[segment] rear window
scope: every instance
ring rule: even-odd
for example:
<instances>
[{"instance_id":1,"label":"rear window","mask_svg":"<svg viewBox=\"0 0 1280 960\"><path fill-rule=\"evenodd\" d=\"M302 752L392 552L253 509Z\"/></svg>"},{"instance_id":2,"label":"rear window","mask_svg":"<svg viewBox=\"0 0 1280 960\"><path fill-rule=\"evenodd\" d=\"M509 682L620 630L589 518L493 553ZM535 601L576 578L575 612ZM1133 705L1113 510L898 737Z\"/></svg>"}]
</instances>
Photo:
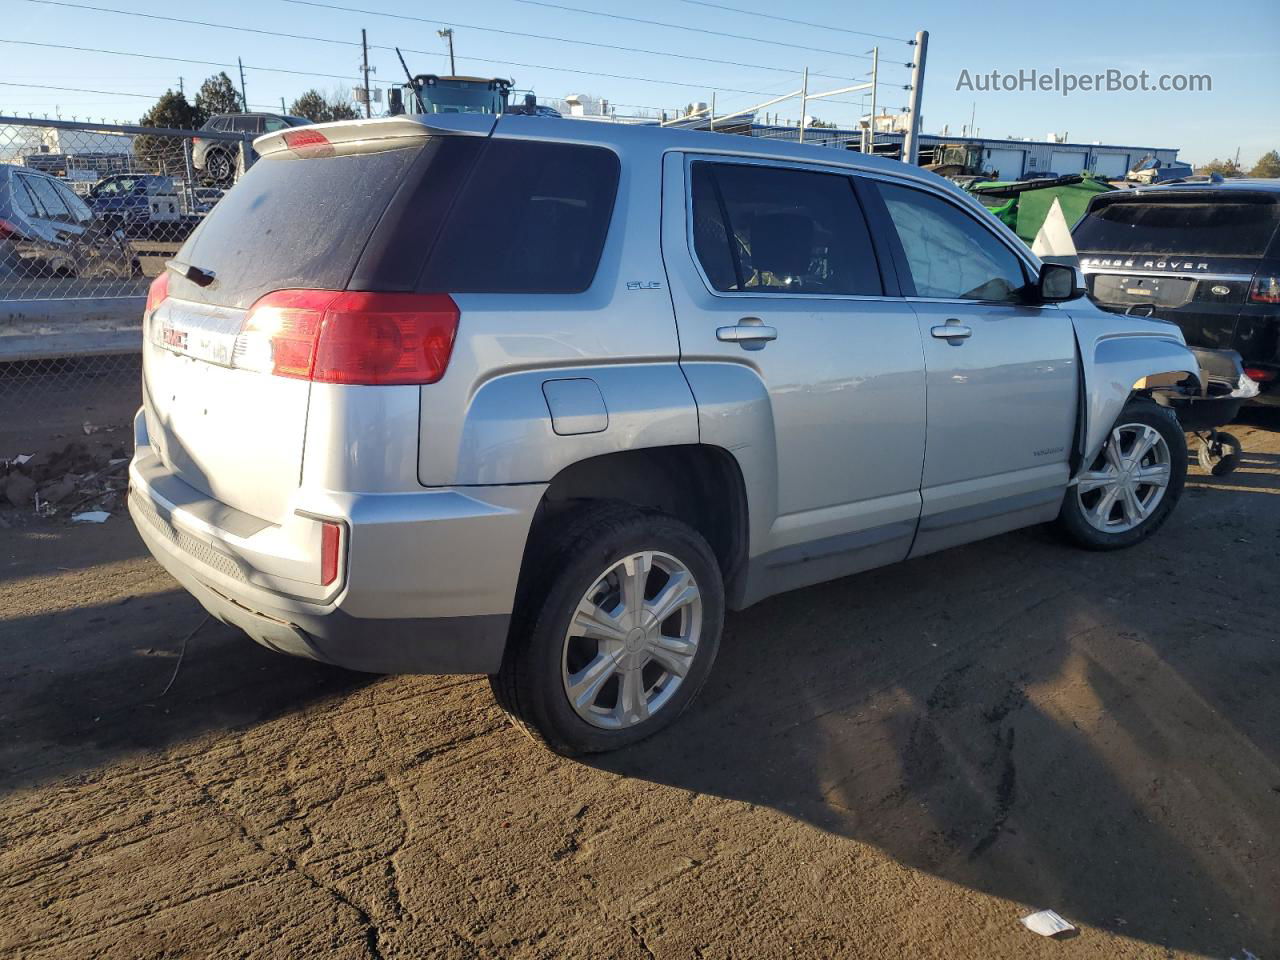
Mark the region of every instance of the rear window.
<instances>
[{"instance_id":1,"label":"rear window","mask_svg":"<svg viewBox=\"0 0 1280 960\"><path fill-rule=\"evenodd\" d=\"M1267 200L1233 200L1170 196L1162 199L1141 202L1119 201L1100 206L1082 220L1073 233L1076 248L1082 251L1139 254L1164 254L1247 257L1261 257L1276 229L1280 206Z\"/></svg>"},{"instance_id":2,"label":"rear window","mask_svg":"<svg viewBox=\"0 0 1280 960\"><path fill-rule=\"evenodd\" d=\"M290 288L344 289L370 235L398 185L421 150L421 141L412 146L346 156L301 158L284 150L259 160L218 203L176 256L177 260L216 274L216 282L204 289L174 276L170 282L175 297L244 308L270 290Z\"/></svg>"},{"instance_id":3,"label":"rear window","mask_svg":"<svg viewBox=\"0 0 1280 960\"><path fill-rule=\"evenodd\" d=\"M608 231L619 179L619 161L611 151L597 147L529 141L494 139L486 142L435 240L417 288L424 292L471 293L572 293L585 291L592 283Z\"/></svg>"}]
</instances>

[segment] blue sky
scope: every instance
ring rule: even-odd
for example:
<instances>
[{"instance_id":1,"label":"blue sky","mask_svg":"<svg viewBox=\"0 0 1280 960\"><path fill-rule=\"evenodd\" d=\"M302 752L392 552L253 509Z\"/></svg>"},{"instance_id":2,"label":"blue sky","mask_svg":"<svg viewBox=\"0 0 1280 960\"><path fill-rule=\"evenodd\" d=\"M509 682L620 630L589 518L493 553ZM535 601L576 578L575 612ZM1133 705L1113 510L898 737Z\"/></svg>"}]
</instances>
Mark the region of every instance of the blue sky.
<instances>
[{"instance_id":1,"label":"blue sky","mask_svg":"<svg viewBox=\"0 0 1280 960\"><path fill-rule=\"evenodd\" d=\"M902 39L926 28L931 36L922 110L926 131L959 133L973 111L981 135L1038 138L1054 131L1080 141L1181 148L1181 157L1197 162L1237 152L1248 166L1265 150L1280 149L1280 4L1273 0L1241 0L1217 17L1198 2L1161 0L1152 16L1125 13L1118 3L1115 17L1073 3L1054 16L1041 4L1018 2L886 4L858 11L835 0L803 0L775 7L758 0L717 0L725 5ZM811 89L831 89L861 79L869 67L865 52L878 43L882 64L879 104L895 109L904 106L911 48L905 43L728 12L682 0L651 0L641 5L609 0L476 0L428 5L401 0L322 0L330 5L377 10L378 14L326 9L283 0L223 0L216 4L181 4L168 0L75 0L84 4L358 43L360 27L367 28L378 83L394 83L402 75L390 46L401 45L414 72L448 72L439 26L453 25L459 72L508 76L545 98L585 92L624 105L671 109L715 95L718 109L738 109L798 86L801 68L850 81L814 77ZM2 0L4 40L60 44L233 64L243 58L250 105L277 109L310 85L325 89L356 83L359 46L278 37L15 0ZM215 66L0 43L0 111L136 121L156 95L185 77L189 94ZM1154 92L973 92L955 89L962 74L1058 69L1075 73L1209 74L1213 90L1194 93ZM856 95L810 109L824 119L849 123L863 111ZM564 10L563 5L760 39L735 39ZM102 91L89 93L27 88L11 84L39 84ZM262 66L332 76L313 76L264 71ZM775 108L794 119L799 110L794 103ZM608 45L645 49L649 54L609 49Z\"/></svg>"}]
</instances>

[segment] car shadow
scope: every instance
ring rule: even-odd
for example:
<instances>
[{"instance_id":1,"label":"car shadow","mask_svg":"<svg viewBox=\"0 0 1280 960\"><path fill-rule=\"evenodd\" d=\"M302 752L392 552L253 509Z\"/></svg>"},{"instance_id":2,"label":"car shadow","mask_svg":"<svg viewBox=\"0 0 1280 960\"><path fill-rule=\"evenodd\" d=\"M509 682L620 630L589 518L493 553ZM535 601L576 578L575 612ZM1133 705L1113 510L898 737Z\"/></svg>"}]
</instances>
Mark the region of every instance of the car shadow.
<instances>
[{"instance_id":1,"label":"car shadow","mask_svg":"<svg viewBox=\"0 0 1280 960\"><path fill-rule=\"evenodd\" d=\"M679 723L633 749L588 762L617 773L775 809L839 836L878 847L894 859L972 888L1167 947L1219 955L1278 942L1276 838L1280 833L1280 689L1261 679L1280 672L1280 650L1263 619L1223 626L1214 587L1189 563L1168 560L1203 535L1185 515L1161 532L1179 541L1107 555L1067 550L1043 530L1028 531L778 597L729 618L717 665L701 697Z\"/></svg>"},{"instance_id":2,"label":"car shadow","mask_svg":"<svg viewBox=\"0 0 1280 960\"><path fill-rule=\"evenodd\" d=\"M306 708L310 703L351 694L378 678L272 652L255 644L240 631L208 618L189 593L175 589L0 622L3 692L0 710L0 793L108 767L112 761L132 751L164 749L189 741L208 731L239 729Z\"/></svg>"}]
</instances>

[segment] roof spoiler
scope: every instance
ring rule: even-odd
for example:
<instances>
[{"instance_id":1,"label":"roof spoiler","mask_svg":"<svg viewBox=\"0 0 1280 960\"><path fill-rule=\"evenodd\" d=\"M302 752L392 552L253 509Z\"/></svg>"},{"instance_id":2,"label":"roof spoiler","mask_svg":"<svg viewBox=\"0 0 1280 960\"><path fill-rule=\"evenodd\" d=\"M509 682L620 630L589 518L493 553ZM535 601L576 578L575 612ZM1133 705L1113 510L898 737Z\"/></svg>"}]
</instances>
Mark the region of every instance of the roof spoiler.
<instances>
[{"instance_id":1,"label":"roof spoiler","mask_svg":"<svg viewBox=\"0 0 1280 960\"><path fill-rule=\"evenodd\" d=\"M253 140L253 149L262 157L283 152L291 152L300 156L321 157L376 152L408 145L410 141L443 135L490 136L497 116L484 114L449 114L444 115L395 116L382 118L339 121L287 128L266 134Z\"/></svg>"}]
</instances>

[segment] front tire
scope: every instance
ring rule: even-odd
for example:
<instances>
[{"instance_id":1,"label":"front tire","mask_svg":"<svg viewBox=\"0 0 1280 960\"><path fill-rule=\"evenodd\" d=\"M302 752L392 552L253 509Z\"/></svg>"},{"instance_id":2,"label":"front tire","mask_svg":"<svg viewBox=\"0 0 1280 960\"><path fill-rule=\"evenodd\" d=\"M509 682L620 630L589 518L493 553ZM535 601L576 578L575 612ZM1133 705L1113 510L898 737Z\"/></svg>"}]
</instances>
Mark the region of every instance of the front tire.
<instances>
[{"instance_id":1,"label":"front tire","mask_svg":"<svg viewBox=\"0 0 1280 960\"><path fill-rule=\"evenodd\" d=\"M523 587L501 671L489 679L497 700L520 729L555 752L567 756L613 750L646 738L675 720L698 694L714 662L723 625L724 593L718 562L704 538L689 526L669 516L620 504L594 504L581 509L567 524L547 525L526 561L531 573Z\"/></svg>"},{"instance_id":2,"label":"front tire","mask_svg":"<svg viewBox=\"0 0 1280 960\"><path fill-rule=\"evenodd\" d=\"M1067 490L1057 522L1058 529L1072 542L1091 550L1112 550L1131 546L1149 537L1164 523L1182 494L1187 467L1186 437L1174 413L1145 398L1132 399L1122 411L1097 458Z\"/></svg>"}]
</instances>

